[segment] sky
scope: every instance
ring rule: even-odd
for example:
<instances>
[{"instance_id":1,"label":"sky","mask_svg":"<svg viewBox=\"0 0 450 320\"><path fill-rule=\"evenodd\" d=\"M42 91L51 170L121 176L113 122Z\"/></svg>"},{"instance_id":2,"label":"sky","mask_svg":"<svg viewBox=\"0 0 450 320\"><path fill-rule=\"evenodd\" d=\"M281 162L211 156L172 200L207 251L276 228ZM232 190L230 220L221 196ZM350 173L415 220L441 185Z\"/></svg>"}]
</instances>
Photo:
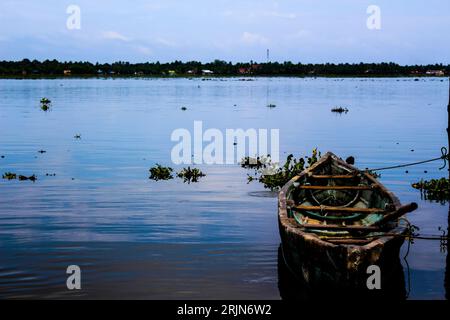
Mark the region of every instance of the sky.
<instances>
[{"instance_id":1,"label":"sky","mask_svg":"<svg viewBox=\"0 0 450 320\"><path fill-rule=\"evenodd\" d=\"M394 62L401 64L420 64L439 63L450 64L450 0L278 0L136 0L132 1L104 0L38 0L0 0L0 60L47 59L100 62L126 61L135 62L157 61L166 62L175 60L208 62L217 59L234 62L267 61L266 53L269 48L271 61L287 61L307 63L325 63ZM368 28L367 20L378 23L376 28ZM379 10L379 16L373 11L367 9L374 4ZM79 9L79 16L72 10L73 6Z\"/></svg>"}]
</instances>

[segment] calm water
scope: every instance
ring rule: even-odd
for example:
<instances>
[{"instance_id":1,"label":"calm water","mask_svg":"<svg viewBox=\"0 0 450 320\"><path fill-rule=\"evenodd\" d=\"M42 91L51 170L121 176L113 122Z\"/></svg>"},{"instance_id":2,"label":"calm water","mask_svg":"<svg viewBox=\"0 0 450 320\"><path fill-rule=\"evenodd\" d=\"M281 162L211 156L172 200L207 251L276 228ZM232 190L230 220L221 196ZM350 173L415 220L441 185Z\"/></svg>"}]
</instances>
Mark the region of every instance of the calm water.
<instances>
[{"instance_id":1,"label":"calm water","mask_svg":"<svg viewBox=\"0 0 450 320\"><path fill-rule=\"evenodd\" d=\"M437 79L332 79L261 78L243 82L238 79L215 79L211 81L180 79L116 79L0 80L0 156L0 171L39 176L37 182L0 180L0 298L234 298L279 299L278 247L279 243L276 199L259 184L246 184L246 172L237 165L199 166L208 175L197 184L183 184L179 179L157 183L148 179L148 169L156 163L171 165L170 152L175 143L170 140L171 131L178 128L193 129L194 120L202 120L204 128L258 128L280 128L280 152L283 159L287 154L306 155L316 146L323 152L330 150L343 157L355 155L358 167L378 167L440 156L440 148L446 145L446 113L448 82ZM420 194L409 185L421 178L438 178L447 173L439 170L441 161L410 168L383 172L380 180L405 202L416 201L421 208L408 216L411 223L419 226L421 234L439 234L439 227L447 228L448 206L420 200ZM402 259L410 299L445 299L444 279L447 253L441 250L439 241L416 240L411 246L406 265ZM78 264L82 270L82 291L69 293L65 286L67 265ZM53 102L49 113L39 110L40 97L49 97ZM349 114L337 115L330 112L330 108L341 105L350 108ZM270 102L278 106L272 109L266 107ZM81 134L81 140L74 139L74 134Z\"/></svg>"}]
</instances>

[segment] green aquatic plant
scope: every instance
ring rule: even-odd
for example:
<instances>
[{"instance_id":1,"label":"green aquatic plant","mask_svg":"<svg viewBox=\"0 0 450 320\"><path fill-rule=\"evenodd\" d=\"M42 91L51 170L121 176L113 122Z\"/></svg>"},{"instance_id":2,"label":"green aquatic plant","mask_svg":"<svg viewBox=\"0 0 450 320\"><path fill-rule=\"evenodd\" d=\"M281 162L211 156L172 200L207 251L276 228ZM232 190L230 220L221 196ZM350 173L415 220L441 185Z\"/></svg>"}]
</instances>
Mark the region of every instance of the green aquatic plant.
<instances>
[{"instance_id":1,"label":"green aquatic plant","mask_svg":"<svg viewBox=\"0 0 450 320\"><path fill-rule=\"evenodd\" d=\"M251 169L256 169L258 170L265 167L266 164L268 159L270 159L270 155L266 156L268 157L258 157L254 158L252 157L248 157L248 156L243 158L240 163L242 168Z\"/></svg>"},{"instance_id":2,"label":"green aquatic plant","mask_svg":"<svg viewBox=\"0 0 450 320\"><path fill-rule=\"evenodd\" d=\"M186 111L188 109L185 107L181 107L182 112L183 111Z\"/></svg>"},{"instance_id":3,"label":"green aquatic plant","mask_svg":"<svg viewBox=\"0 0 450 320\"><path fill-rule=\"evenodd\" d=\"M28 177L23 175L19 175L18 177L19 181L24 181L29 180L34 182L38 179L37 178L34 174L32 176L28 176Z\"/></svg>"},{"instance_id":4,"label":"green aquatic plant","mask_svg":"<svg viewBox=\"0 0 450 320\"><path fill-rule=\"evenodd\" d=\"M244 158L245 167L241 161L242 168L255 169L254 175L247 175L248 184L253 181L258 181L264 185L264 187L273 191L278 190L294 177L302 172L303 170L317 162L321 155L322 154L315 149L313 149L311 157L295 158L291 153L287 158L283 166L279 168L278 164L272 162L270 156L264 157L264 164L258 168L246 165L245 161L252 158Z\"/></svg>"},{"instance_id":5,"label":"green aquatic plant","mask_svg":"<svg viewBox=\"0 0 450 320\"><path fill-rule=\"evenodd\" d=\"M194 182L192 183L198 182L200 178L206 176L202 171L196 168L192 168L188 167L189 168L184 168L179 172L177 173L177 177L182 178L184 183L189 183Z\"/></svg>"},{"instance_id":6,"label":"green aquatic plant","mask_svg":"<svg viewBox=\"0 0 450 320\"><path fill-rule=\"evenodd\" d=\"M74 137L76 139L81 139L81 134L75 134Z\"/></svg>"},{"instance_id":7,"label":"green aquatic plant","mask_svg":"<svg viewBox=\"0 0 450 320\"><path fill-rule=\"evenodd\" d=\"M446 178L441 178L439 179L423 180L412 184L412 187L421 191L422 194L426 200L432 200L436 201L443 202L450 200L450 180Z\"/></svg>"},{"instance_id":8,"label":"green aquatic plant","mask_svg":"<svg viewBox=\"0 0 450 320\"><path fill-rule=\"evenodd\" d=\"M17 177L17 175L15 173L7 172L3 174L2 177L3 179L12 180L16 179Z\"/></svg>"},{"instance_id":9,"label":"green aquatic plant","mask_svg":"<svg viewBox=\"0 0 450 320\"><path fill-rule=\"evenodd\" d=\"M37 180L37 178L34 174L31 176L26 177L28 176L21 175L17 176L17 174L9 172L7 172L2 175L2 177L3 179L12 180L18 179L20 181L24 181L28 180L33 181L33 182Z\"/></svg>"},{"instance_id":10,"label":"green aquatic plant","mask_svg":"<svg viewBox=\"0 0 450 320\"><path fill-rule=\"evenodd\" d=\"M40 108L44 111L48 111L50 108L51 100L47 98L43 97L45 98L41 98L40 102L41 104Z\"/></svg>"},{"instance_id":11,"label":"green aquatic plant","mask_svg":"<svg viewBox=\"0 0 450 320\"><path fill-rule=\"evenodd\" d=\"M277 106L274 104L268 104L267 107L270 108L274 108Z\"/></svg>"},{"instance_id":12,"label":"green aquatic plant","mask_svg":"<svg viewBox=\"0 0 450 320\"><path fill-rule=\"evenodd\" d=\"M344 113L348 113L349 111L349 109L347 108L339 107L335 107L330 110L335 113L340 113L340 114Z\"/></svg>"},{"instance_id":13,"label":"green aquatic plant","mask_svg":"<svg viewBox=\"0 0 450 320\"><path fill-rule=\"evenodd\" d=\"M149 169L150 175L149 179L157 181L162 180L168 180L173 179L173 174L172 176L173 169L169 167L164 167L159 164L156 164L155 166Z\"/></svg>"}]
</instances>

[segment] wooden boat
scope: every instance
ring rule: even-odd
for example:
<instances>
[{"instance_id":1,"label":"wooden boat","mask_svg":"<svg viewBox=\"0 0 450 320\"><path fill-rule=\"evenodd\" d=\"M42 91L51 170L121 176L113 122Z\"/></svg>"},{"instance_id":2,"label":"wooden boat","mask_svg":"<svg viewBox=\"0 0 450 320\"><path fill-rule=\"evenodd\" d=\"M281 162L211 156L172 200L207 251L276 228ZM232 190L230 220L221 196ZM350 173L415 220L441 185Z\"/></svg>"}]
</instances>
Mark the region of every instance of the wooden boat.
<instances>
[{"instance_id":1,"label":"wooden boat","mask_svg":"<svg viewBox=\"0 0 450 320\"><path fill-rule=\"evenodd\" d=\"M398 219L403 215L416 209L418 204L401 205L397 197L386 189L380 182L367 172L361 171L329 152L313 165L289 181L279 192L279 225L284 259L292 272L311 285L341 286L349 288L358 287L367 288L366 283L368 277L367 268L372 265L380 267L383 277L388 278L388 274L393 261L398 261L399 251L408 228L406 222Z\"/></svg>"}]
</instances>

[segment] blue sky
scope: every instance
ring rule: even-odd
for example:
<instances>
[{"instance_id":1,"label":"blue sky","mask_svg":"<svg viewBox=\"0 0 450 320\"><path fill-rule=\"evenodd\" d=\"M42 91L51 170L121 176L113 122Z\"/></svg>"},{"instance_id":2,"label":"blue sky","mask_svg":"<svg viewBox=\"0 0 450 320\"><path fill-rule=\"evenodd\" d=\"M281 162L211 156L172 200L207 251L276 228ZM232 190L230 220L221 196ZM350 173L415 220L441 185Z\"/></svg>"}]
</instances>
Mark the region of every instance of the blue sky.
<instances>
[{"instance_id":1,"label":"blue sky","mask_svg":"<svg viewBox=\"0 0 450 320\"><path fill-rule=\"evenodd\" d=\"M95 0L42 0L38 1L0 0L0 60L34 59L83 60L106 62L121 60L130 62L188 60L210 61L216 59L231 61L265 61L267 48L271 53L271 60L309 63L340 62L374 62L391 61L404 64L450 63L450 18L450 0L409 1L405 0L278 0L139 0L135 1ZM81 10L81 30L69 30L66 26L67 15L66 10L70 4L78 5ZM381 10L381 30L369 30L365 24L369 15L366 11L369 5L377 5Z\"/></svg>"}]
</instances>

